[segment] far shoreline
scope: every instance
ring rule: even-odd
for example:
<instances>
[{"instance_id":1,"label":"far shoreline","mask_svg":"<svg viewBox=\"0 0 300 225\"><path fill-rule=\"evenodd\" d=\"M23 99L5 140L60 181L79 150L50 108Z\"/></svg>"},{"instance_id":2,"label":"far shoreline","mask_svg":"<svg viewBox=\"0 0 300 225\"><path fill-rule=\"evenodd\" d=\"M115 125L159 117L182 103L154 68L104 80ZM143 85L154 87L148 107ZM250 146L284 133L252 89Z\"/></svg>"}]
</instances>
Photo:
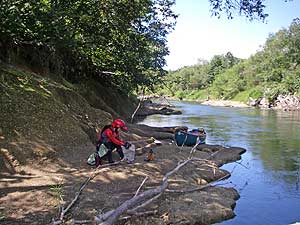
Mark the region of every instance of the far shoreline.
<instances>
[{"instance_id":1,"label":"far shoreline","mask_svg":"<svg viewBox=\"0 0 300 225\"><path fill-rule=\"evenodd\" d=\"M208 100L200 102L200 103L204 105L217 106L230 107L247 108L253 108L245 103L239 101L225 100Z\"/></svg>"},{"instance_id":2,"label":"far shoreline","mask_svg":"<svg viewBox=\"0 0 300 225\"><path fill-rule=\"evenodd\" d=\"M168 102L168 100L178 101L195 102L204 105L222 107L248 108L256 108L264 110L295 111L300 111L300 95L299 97L291 96L289 95L285 97L277 100L275 103L271 104L264 98L254 104L242 102L243 101L227 100L217 100L213 99L213 100L192 99L182 98L182 99L174 97L166 96L152 95L148 95L150 96L139 96L138 99L150 100L157 99L163 99ZM170 105L169 103L165 105Z\"/></svg>"},{"instance_id":3,"label":"far shoreline","mask_svg":"<svg viewBox=\"0 0 300 225\"><path fill-rule=\"evenodd\" d=\"M162 98L167 100L182 101L191 102L195 102L204 105L215 106L228 107L247 108L254 108L245 103L240 101L226 100L197 100L185 99L187 98L180 99L172 97L166 96L147 96L146 99L158 99Z\"/></svg>"}]
</instances>

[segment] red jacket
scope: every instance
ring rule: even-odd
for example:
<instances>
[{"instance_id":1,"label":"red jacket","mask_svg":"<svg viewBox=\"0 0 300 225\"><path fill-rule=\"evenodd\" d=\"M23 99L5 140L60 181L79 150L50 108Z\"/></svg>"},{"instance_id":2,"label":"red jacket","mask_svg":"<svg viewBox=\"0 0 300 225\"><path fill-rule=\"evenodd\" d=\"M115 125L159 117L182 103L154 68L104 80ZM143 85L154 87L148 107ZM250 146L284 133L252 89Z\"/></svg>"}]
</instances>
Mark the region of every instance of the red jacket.
<instances>
[{"instance_id":1,"label":"red jacket","mask_svg":"<svg viewBox=\"0 0 300 225\"><path fill-rule=\"evenodd\" d=\"M101 135L101 140L103 143L110 142L111 142L117 145L122 146L125 144L120 138L117 132L115 132L113 128L109 128L105 129Z\"/></svg>"}]
</instances>

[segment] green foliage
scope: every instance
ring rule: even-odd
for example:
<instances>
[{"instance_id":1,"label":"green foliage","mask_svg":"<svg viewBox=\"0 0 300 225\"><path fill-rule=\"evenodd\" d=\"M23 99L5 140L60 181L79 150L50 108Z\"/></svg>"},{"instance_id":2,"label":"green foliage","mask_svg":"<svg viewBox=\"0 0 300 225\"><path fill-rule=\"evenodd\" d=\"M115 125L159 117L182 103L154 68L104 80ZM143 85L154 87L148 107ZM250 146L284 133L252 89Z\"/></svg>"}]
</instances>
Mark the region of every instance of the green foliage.
<instances>
[{"instance_id":1,"label":"green foliage","mask_svg":"<svg viewBox=\"0 0 300 225\"><path fill-rule=\"evenodd\" d=\"M209 77L208 81L210 84L214 80L217 75L221 74L232 67L236 64L240 62L241 60L233 56L232 53L229 52L225 55L217 55L213 57L209 64L208 78Z\"/></svg>"},{"instance_id":2,"label":"green foliage","mask_svg":"<svg viewBox=\"0 0 300 225\"><path fill-rule=\"evenodd\" d=\"M235 57L229 52L227 54L223 55L214 56L210 62L198 60L200 62L196 65L188 67L184 67L178 70L174 71L169 71L168 75L166 76L165 81L166 87L163 89L171 90L175 90L188 91L185 93L190 93L194 90L199 90L206 89L211 86L215 78L215 77L232 67L241 60Z\"/></svg>"},{"instance_id":3,"label":"green foliage","mask_svg":"<svg viewBox=\"0 0 300 225\"><path fill-rule=\"evenodd\" d=\"M5 220L6 217L5 216L1 211L0 214L0 221L3 220Z\"/></svg>"},{"instance_id":4,"label":"green foliage","mask_svg":"<svg viewBox=\"0 0 300 225\"><path fill-rule=\"evenodd\" d=\"M62 184L57 184L50 186L49 189L52 194L57 198L62 201L63 201L64 193L63 187Z\"/></svg>"},{"instance_id":5,"label":"green foliage","mask_svg":"<svg viewBox=\"0 0 300 225\"><path fill-rule=\"evenodd\" d=\"M52 94L50 90L49 91L49 86L54 84L49 84L49 81L45 78L42 79L37 77L33 76L29 73L17 71L13 69L10 69L2 67L0 69L0 77L1 85L6 91L7 89L14 90L20 92L32 92L46 98L50 97Z\"/></svg>"},{"instance_id":6,"label":"green foliage","mask_svg":"<svg viewBox=\"0 0 300 225\"><path fill-rule=\"evenodd\" d=\"M263 92L262 88L258 87L254 87L254 88L249 89L238 93L233 99L234 101L238 101L242 102L247 103L250 97L253 99L257 99L261 97L263 97Z\"/></svg>"},{"instance_id":7,"label":"green foliage","mask_svg":"<svg viewBox=\"0 0 300 225\"><path fill-rule=\"evenodd\" d=\"M207 89L203 89L205 90L194 90L190 91L187 95L186 98L193 100L206 100L209 95L209 93Z\"/></svg>"},{"instance_id":8,"label":"green foliage","mask_svg":"<svg viewBox=\"0 0 300 225\"><path fill-rule=\"evenodd\" d=\"M238 93L245 90L245 81L243 78L243 64L238 64L235 66L227 70L223 73L216 77L216 78L213 83L211 90L214 96L215 96L219 99L230 99L232 98Z\"/></svg>"},{"instance_id":9,"label":"green foliage","mask_svg":"<svg viewBox=\"0 0 300 225\"><path fill-rule=\"evenodd\" d=\"M95 76L104 72L109 72L109 80L121 89L129 90L140 85L151 85L158 82L165 73L163 68L166 63L164 58L168 53L166 42L166 35L174 28L176 16L171 9L174 0L143 0L139 1L123 0L75 0L67 1L47 0L29 1L23 0L17 1L3 0L0 5L0 41L14 43L28 43L34 45L48 46L55 51L59 51L63 54L70 53L78 64L85 63Z\"/></svg>"},{"instance_id":10,"label":"green foliage","mask_svg":"<svg viewBox=\"0 0 300 225\"><path fill-rule=\"evenodd\" d=\"M207 90L207 96L216 99L232 99L247 102L250 97L256 99L263 96L267 98L271 101L275 99L279 94L300 94L300 19L294 19L289 28L279 30L276 34L271 34L266 41L261 51L258 52L246 60L241 60L236 58L230 53L214 56L210 62L203 61L197 65L183 68L176 71L170 71L166 77L167 88L174 90L179 90L180 96L185 98L194 99L203 98L194 94L202 91Z\"/></svg>"},{"instance_id":11,"label":"green foliage","mask_svg":"<svg viewBox=\"0 0 300 225\"><path fill-rule=\"evenodd\" d=\"M233 18L233 13L238 12L240 16L241 15L245 16L251 20L256 19L264 21L268 16L268 14L264 12L265 8L265 5L263 4L264 0L244 0L240 1L226 0L209 0L211 4L211 10L213 15L220 17L221 12L225 12L228 18L231 19Z\"/></svg>"},{"instance_id":12,"label":"green foliage","mask_svg":"<svg viewBox=\"0 0 300 225\"><path fill-rule=\"evenodd\" d=\"M249 94L249 98L250 97L254 99L258 99L258 98L263 96L263 92L261 88L259 87L254 87L256 88L252 88L248 90Z\"/></svg>"}]
</instances>

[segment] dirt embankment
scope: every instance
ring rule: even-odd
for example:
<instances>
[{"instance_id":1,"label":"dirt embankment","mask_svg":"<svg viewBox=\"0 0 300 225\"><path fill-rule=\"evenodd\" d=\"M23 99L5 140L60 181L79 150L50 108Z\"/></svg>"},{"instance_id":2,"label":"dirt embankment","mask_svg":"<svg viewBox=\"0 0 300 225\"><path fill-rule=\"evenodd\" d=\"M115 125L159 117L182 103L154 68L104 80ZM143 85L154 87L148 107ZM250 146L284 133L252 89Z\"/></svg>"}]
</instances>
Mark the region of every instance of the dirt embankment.
<instances>
[{"instance_id":1,"label":"dirt embankment","mask_svg":"<svg viewBox=\"0 0 300 225\"><path fill-rule=\"evenodd\" d=\"M86 89L81 86L76 86L64 80L58 80L2 66L0 71L1 83L0 135L1 147L0 159L1 163L0 182L0 224L47 224L53 220L60 220L60 207L69 205L84 182L93 175L93 179L89 181L75 203L62 217L65 224L69 224L72 219L79 220L86 220L85 224L91 224L94 217L100 214L116 208L135 195L143 180L148 177L145 184L141 186L139 193L161 187L163 177L181 162L189 158L191 147L178 147L172 142L174 127L164 128L155 128L142 125L128 124L130 132L121 134L124 139L135 143L137 148L135 161L132 165L122 162L116 166L106 166L96 169L86 165L86 159L95 149L94 143L97 129L108 123L117 116L126 117L126 112L133 112L134 108L126 98L119 98L123 103L113 103L125 106L122 110L115 108L114 104L109 104L116 99L117 94L110 100L109 96L103 97L104 88L93 83L97 87ZM234 217L233 210L238 194L234 189L206 184L230 176L228 172L218 168L225 163L236 161L245 150L240 148L224 148L220 146L200 145L193 155L193 160L169 177L167 189L161 196L141 210L153 213L148 216L127 215L124 211L115 224L210 224ZM150 162L144 161L150 147L154 149L154 160ZM162 144L156 145L153 138L160 140ZM114 154L116 161L118 155Z\"/></svg>"}]
</instances>

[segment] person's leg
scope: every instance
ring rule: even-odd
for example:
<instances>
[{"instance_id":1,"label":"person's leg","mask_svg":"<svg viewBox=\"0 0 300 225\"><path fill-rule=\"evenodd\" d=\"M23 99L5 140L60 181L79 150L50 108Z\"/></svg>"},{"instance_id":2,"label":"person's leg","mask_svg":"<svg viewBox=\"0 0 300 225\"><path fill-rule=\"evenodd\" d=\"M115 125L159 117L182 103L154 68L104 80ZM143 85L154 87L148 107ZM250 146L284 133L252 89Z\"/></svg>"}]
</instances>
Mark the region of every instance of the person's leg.
<instances>
[{"instance_id":1,"label":"person's leg","mask_svg":"<svg viewBox=\"0 0 300 225\"><path fill-rule=\"evenodd\" d=\"M117 151L120 157L120 161L121 160L125 157L124 156L121 146L115 145L114 143L110 142L104 145L106 145L106 146L109 150L107 154L108 159L109 163L113 163L112 154L112 150L116 148Z\"/></svg>"},{"instance_id":2,"label":"person's leg","mask_svg":"<svg viewBox=\"0 0 300 225\"><path fill-rule=\"evenodd\" d=\"M102 165L101 159L98 154L97 152L95 158L95 164L97 168L99 165Z\"/></svg>"},{"instance_id":3,"label":"person's leg","mask_svg":"<svg viewBox=\"0 0 300 225\"><path fill-rule=\"evenodd\" d=\"M109 164L110 163L114 163L112 156L112 151L113 150L109 149L106 155L108 159Z\"/></svg>"},{"instance_id":4,"label":"person's leg","mask_svg":"<svg viewBox=\"0 0 300 225\"><path fill-rule=\"evenodd\" d=\"M109 164L110 163L114 163L112 156L112 150L115 148L113 143L111 142L107 143L105 143L106 148L107 146L108 151L106 155L108 159Z\"/></svg>"},{"instance_id":5,"label":"person's leg","mask_svg":"<svg viewBox=\"0 0 300 225\"><path fill-rule=\"evenodd\" d=\"M98 141L97 140L96 147L95 162L96 167L99 167L97 166L101 165L101 159L99 155L98 154L98 153L101 143Z\"/></svg>"},{"instance_id":6,"label":"person's leg","mask_svg":"<svg viewBox=\"0 0 300 225\"><path fill-rule=\"evenodd\" d=\"M124 158L124 154L122 150L121 146L117 146L116 149L117 147L117 151L120 157L120 161L121 160Z\"/></svg>"}]
</instances>

